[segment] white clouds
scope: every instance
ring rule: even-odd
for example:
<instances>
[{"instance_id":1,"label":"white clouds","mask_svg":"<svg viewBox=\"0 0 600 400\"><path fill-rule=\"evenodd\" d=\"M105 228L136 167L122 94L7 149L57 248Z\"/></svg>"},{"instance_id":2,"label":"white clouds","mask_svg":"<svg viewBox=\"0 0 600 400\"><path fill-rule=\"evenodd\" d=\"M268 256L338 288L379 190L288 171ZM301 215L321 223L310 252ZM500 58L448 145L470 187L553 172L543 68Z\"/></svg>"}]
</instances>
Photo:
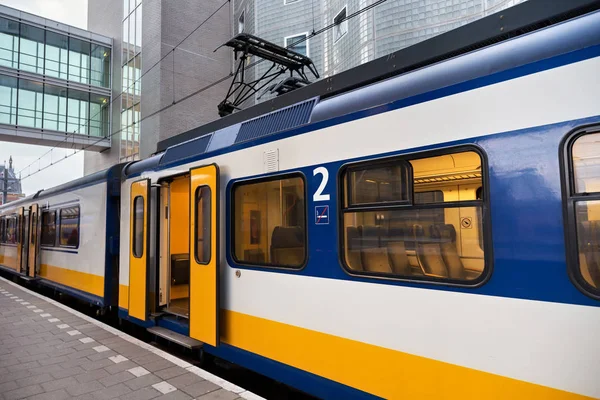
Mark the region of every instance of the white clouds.
<instances>
[{"instance_id":1,"label":"white clouds","mask_svg":"<svg viewBox=\"0 0 600 400\"><path fill-rule=\"evenodd\" d=\"M52 162L55 164L44 170L36 173L29 177L22 180L23 191L28 195L32 194L41 189L47 189L83 176L83 151L64 160L65 155L73 154L73 150L54 149L51 154L44 156L39 163L35 160L50 150L50 147L38 146L4 142L0 142L0 163L7 162L11 154L17 173L31 163L35 163L30 168L21 172L23 177L48 165ZM87 0L0 0L0 4L84 29L87 29Z\"/></svg>"},{"instance_id":2,"label":"white clouds","mask_svg":"<svg viewBox=\"0 0 600 400\"><path fill-rule=\"evenodd\" d=\"M87 0L0 0L0 4L18 9L27 12L74 26L83 29L87 29Z\"/></svg>"}]
</instances>

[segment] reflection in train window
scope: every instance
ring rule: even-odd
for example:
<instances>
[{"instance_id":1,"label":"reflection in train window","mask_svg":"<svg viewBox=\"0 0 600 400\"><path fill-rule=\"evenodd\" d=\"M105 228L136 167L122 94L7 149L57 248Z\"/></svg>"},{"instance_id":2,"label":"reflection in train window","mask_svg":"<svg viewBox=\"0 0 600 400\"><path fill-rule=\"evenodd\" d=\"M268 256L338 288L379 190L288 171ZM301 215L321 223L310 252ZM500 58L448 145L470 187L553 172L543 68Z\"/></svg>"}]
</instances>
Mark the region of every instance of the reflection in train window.
<instances>
[{"instance_id":1,"label":"reflection in train window","mask_svg":"<svg viewBox=\"0 0 600 400\"><path fill-rule=\"evenodd\" d=\"M396 197L387 197L381 202L370 202L367 208L362 209L358 206L343 208L343 248L342 253L347 269L353 273L398 278L436 280L460 283L475 282L481 278L485 269L484 252L480 244L484 242L483 221L483 200L477 197L478 189L482 187L482 163L480 155L473 151L462 151L443 155L409 160L397 159L387 162L388 168L397 163L400 169L407 161L411 167L407 178L408 192L413 192L413 199L406 202L401 192L396 192ZM347 181L354 179L350 172L355 171L352 166L342 173L342 183L347 199L353 199L353 185ZM369 162L364 162L359 167L367 170ZM383 178L378 184L387 185Z\"/></svg>"},{"instance_id":2,"label":"reflection in train window","mask_svg":"<svg viewBox=\"0 0 600 400\"><path fill-rule=\"evenodd\" d=\"M573 187L570 194L570 199L573 203L574 220L576 227L577 258L578 262L574 272L581 278L587 287L585 289L600 295L600 132L578 136L572 144L571 150L572 176Z\"/></svg>"},{"instance_id":3,"label":"reflection in train window","mask_svg":"<svg viewBox=\"0 0 600 400\"><path fill-rule=\"evenodd\" d=\"M144 245L144 199L141 195L134 198L134 204L133 233L133 248L132 248L134 257L139 258L143 257Z\"/></svg>"},{"instance_id":4,"label":"reflection in train window","mask_svg":"<svg viewBox=\"0 0 600 400\"><path fill-rule=\"evenodd\" d=\"M356 168L352 167L348 169L346 183L347 187L346 206L356 206L369 204L396 203L408 200L407 165L400 162L391 164L389 163L370 165L362 165Z\"/></svg>"},{"instance_id":5,"label":"reflection in train window","mask_svg":"<svg viewBox=\"0 0 600 400\"><path fill-rule=\"evenodd\" d=\"M6 218L6 233L5 242L9 244L15 244L19 242L19 236L17 220L18 216L11 216Z\"/></svg>"},{"instance_id":6,"label":"reflection in train window","mask_svg":"<svg viewBox=\"0 0 600 400\"><path fill-rule=\"evenodd\" d=\"M56 238L56 211L47 211L42 213L42 220L41 243L42 246L55 246Z\"/></svg>"},{"instance_id":7,"label":"reflection in train window","mask_svg":"<svg viewBox=\"0 0 600 400\"><path fill-rule=\"evenodd\" d=\"M239 263L292 268L299 268L303 266L306 260L305 226L305 184L302 177L295 175L272 178L267 180L249 181L237 184L233 187L234 227L233 241L234 257Z\"/></svg>"},{"instance_id":8,"label":"reflection in train window","mask_svg":"<svg viewBox=\"0 0 600 400\"><path fill-rule=\"evenodd\" d=\"M211 256L211 189L207 186L201 186L196 189L196 205L195 228L196 235L195 238L195 257L197 262L201 264L206 264L210 262Z\"/></svg>"},{"instance_id":9,"label":"reflection in train window","mask_svg":"<svg viewBox=\"0 0 600 400\"><path fill-rule=\"evenodd\" d=\"M74 247L78 247L79 243L79 206L72 207L66 208L60 210L60 246Z\"/></svg>"}]
</instances>

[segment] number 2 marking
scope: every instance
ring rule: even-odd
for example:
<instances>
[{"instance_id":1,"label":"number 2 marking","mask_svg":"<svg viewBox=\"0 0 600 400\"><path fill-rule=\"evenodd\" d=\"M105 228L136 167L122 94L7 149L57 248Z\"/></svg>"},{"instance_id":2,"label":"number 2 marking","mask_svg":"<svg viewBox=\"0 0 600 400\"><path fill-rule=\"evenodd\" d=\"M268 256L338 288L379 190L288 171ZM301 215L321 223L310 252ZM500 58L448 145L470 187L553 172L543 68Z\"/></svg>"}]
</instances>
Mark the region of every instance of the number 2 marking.
<instances>
[{"instance_id":1,"label":"number 2 marking","mask_svg":"<svg viewBox=\"0 0 600 400\"><path fill-rule=\"evenodd\" d=\"M313 201L317 202L318 201L330 201L330 195L322 193L325 188L328 181L329 175L328 170L324 167L318 167L313 170L313 177L320 173L322 176L322 180L319 186L313 196Z\"/></svg>"}]
</instances>

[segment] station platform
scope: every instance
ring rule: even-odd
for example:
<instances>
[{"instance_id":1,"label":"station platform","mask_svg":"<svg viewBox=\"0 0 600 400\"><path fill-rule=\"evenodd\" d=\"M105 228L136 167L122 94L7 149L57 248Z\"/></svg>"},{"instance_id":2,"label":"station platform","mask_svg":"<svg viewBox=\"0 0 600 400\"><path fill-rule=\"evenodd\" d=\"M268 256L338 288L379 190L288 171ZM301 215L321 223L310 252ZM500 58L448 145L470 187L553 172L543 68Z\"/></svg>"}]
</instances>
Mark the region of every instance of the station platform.
<instances>
[{"instance_id":1,"label":"station platform","mask_svg":"<svg viewBox=\"0 0 600 400\"><path fill-rule=\"evenodd\" d=\"M148 399L257 400L262 398L191 364L66 306L0 277L0 400L26 399L31 400L50 400L71 399L90 400L113 399L142 400Z\"/></svg>"}]
</instances>

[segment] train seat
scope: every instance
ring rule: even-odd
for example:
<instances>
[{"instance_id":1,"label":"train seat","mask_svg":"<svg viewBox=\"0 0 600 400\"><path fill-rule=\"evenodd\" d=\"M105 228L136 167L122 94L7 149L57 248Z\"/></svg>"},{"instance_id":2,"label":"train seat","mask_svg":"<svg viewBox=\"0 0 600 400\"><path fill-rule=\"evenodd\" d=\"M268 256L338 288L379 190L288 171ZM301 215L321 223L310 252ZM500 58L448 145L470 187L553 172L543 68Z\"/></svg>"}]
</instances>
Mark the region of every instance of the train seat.
<instances>
[{"instance_id":1,"label":"train seat","mask_svg":"<svg viewBox=\"0 0 600 400\"><path fill-rule=\"evenodd\" d=\"M597 288L600 288L600 221L584 221L579 224L580 237L580 254L581 252L586 263L581 262L582 274L586 281Z\"/></svg>"},{"instance_id":2,"label":"train seat","mask_svg":"<svg viewBox=\"0 0 600 400\"><path fill-rule=\"evenodd\" d=\"M301 227L297 226L290 227L276 226L273 231L271 239L271 245L270 249L271 253L271 263L286 266L299 266L303 264L305 258L304 233Z\"/></svg>"},{"instance_id":3,"label":"train seat","mask_svg":"<svg viewBox=\"0 0 600 400\"><path fill-rule=\"evenodd\" d=\"M411 270L406 249L406 230L403 222L398 220L391 220L388 227L386 239L386 243L393 273L399 275L411 275Z\"/></svg>"},{"instance_id":4,"label":"train seat","mask_svg":"<svg viewBox=\"0 0 600 400\"><path fill-rule=\"evenodd\" d=\"M364 270L369 272L392 273L392 270L388 253L387 246L382 245L381 237L386 231L378 226L359 226L359 230L361 238L361 259Z\"/></svg>"},{"instance_id":5,"label":"train seat","mask_svg":"<svg viewBox=\"0 0 600 400\"><path fill-rule=\"evenodd\" d=\"M443 260L446 266L449 278L462 280L466 279L466 272L463 264L458 254L456 243L456 230L452 224L439 224L432 226L432 230L436 232L434 235L440 238L440 247Z\"/></svg>"},{"instance_id":6,"label":"train seat","mask_svg":"<svg viewBox=\"0 0 600 400\"><path fill-rule=\"evenodd\" d=\"M448 278L448 271L442 256L439 238L435 237L427 237L423 228L421 225L415 224L413 227L413 231L415 238L415 245L417 260L424 275L428 276Z\"/></svg>"},{"instance_id":7,"label":"train seat","mask_svg":"<svg viewBox=\"0 0 600 400\"><path fill-rule=\"evenodd\" d=\"M347 257L346 259L349 265L348 266L353 270L359 271L363 271L363 269L360 250L361 250L360 236L358 228L354 226L350 226L346 228L347 251Z\"/></svg>"}]
</instances>

